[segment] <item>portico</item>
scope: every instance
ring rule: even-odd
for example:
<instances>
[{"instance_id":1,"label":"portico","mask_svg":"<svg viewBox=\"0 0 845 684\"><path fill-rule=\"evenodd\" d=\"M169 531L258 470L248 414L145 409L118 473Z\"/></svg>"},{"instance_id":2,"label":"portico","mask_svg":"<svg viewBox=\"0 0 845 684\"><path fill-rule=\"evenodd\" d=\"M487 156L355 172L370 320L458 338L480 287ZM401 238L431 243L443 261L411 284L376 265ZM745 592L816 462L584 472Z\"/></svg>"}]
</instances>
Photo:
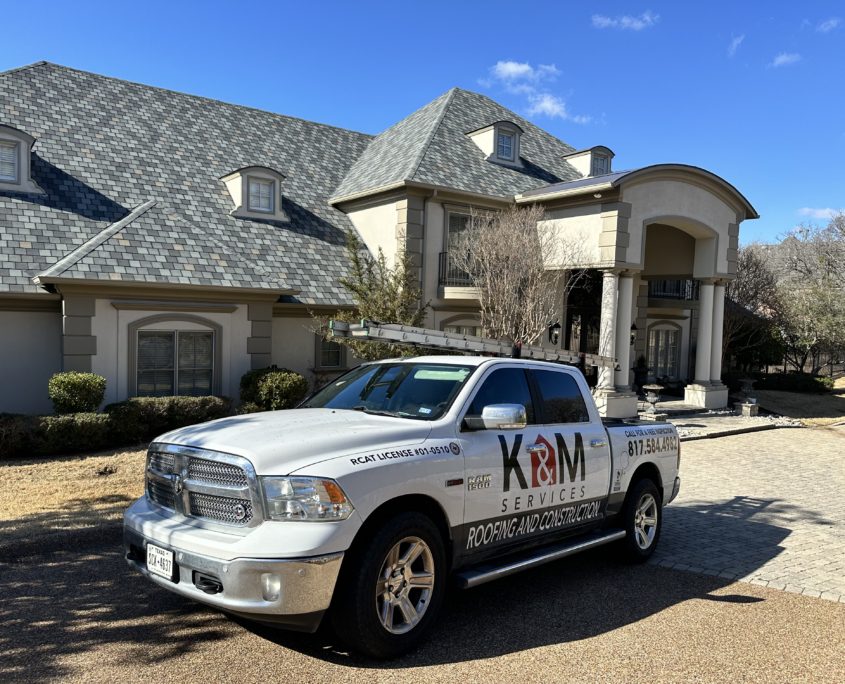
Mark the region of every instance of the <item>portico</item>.
<instances>
[{"instance_id":1,"label":"portico","mask_svg":"<svg viewBox=\"0 0 845 684\"><path fill-rule=\"evenodd\" d=\"M542 201L548 208L544 229L558 231L562 239L577 239L587 246L583 266L601 271L601 291L597 349L591 350L617 359L617 370L600 368L594 393L599 407L607 417L625 417L637 415L637 396L632 386L634 366L643 366L649 380L684 392L685 403L706 408L726 407L729 393L721 380L722 344L725 286L736 275L739 223L758 215L744 197L726 181L702 169L681 165L659 165L597 178L593 186L573 188L570 194L563 183L525 195L516 201ZM594 201L594 209L584 208L585 195ZM580 198L577 214L568 207Z\"/></svg>"}]
</instances>

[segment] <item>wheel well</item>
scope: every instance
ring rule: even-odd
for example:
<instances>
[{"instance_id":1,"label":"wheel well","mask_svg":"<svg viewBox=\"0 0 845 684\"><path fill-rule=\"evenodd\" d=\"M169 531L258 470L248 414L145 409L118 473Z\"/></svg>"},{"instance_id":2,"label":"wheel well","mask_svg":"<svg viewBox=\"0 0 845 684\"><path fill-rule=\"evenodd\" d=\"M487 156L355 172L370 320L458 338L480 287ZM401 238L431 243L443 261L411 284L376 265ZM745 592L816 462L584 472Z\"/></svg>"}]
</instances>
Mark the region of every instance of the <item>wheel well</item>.
<instances>
[{"instance_id":1,"label":"wheel well","mask_svg":"<svg viewBox=\"0 0 845 684\"><path fill-rule=\"evenodd\" d=\"M630 479L629 491L638 480L645 479L649 479L653 481L662 499L663 493L663 484L659 469L657 467L654 463L644 463L637 468Z\"/></svg>"},{"instance_id":2,"label":"wheel well","mask_svg":"<svg viewBox=\"0 0 845 684\"><path fill-rule=\"evenodd\" d=\"M412 511L423 513L434 522L441 534L445 551L447 555L447 565L451 567L451 531L445 511L436 500L428 496L420 494L415 494L397 497L382 504L369 515L357 533L351 547L355 548L362 539L368 539L372 529L391 516L400 513Z\"/></svg>"}]
</instances>

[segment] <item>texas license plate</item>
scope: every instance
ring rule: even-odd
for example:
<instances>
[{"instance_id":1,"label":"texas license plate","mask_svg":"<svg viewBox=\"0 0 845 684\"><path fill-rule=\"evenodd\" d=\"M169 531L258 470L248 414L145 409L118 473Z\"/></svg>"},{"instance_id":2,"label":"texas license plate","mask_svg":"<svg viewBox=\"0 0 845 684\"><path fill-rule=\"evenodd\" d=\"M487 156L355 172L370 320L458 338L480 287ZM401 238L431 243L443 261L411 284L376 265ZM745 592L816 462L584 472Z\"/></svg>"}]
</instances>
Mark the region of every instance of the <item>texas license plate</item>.
<instances>
[{"instance_id":1,"label":"texas license plate","mask_svg":"<svg viewBox=\"0 0 845 684\"><path fill-rule=\"evenodd\" d=\"M175 571L174 552L158 547L152 544L147 544L146 555L147 568L152 573L161 576L170 580L174 580Z\"/></svg>"}]
</instances>

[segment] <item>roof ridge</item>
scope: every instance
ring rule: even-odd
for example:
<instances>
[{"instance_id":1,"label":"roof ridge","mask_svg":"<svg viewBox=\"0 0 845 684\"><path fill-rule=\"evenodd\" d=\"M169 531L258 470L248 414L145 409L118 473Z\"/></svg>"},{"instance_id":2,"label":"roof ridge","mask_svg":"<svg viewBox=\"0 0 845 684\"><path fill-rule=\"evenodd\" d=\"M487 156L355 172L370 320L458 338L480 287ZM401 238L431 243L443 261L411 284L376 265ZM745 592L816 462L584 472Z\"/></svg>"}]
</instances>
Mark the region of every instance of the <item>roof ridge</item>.
<instances>
[{"instance_id":1,"label":"roof ridge","mask_svg":"<svg viewBox=\"0 0 845 684\"><path fill-rule=\"evenodd\" d=\"M458 89L457 87L453 87L448 92L437 118L419 152L416 159L412 163L412 171L405 180L412 180L416 174L445 116Z\"/></svg>"},{"instance_id":2,"label":"roof ridge","mask_svg":"<svg viewBox=\"0 0 845 684\"><path fill-rule=\"evenodd\" d=\"M36 67L51 64L45 60L40 60L26 65L11 68L6 70L0 71L0 76L22 71Z\"/></svg>"},{"instance_id":3,"label":"roof ridge","mask_svg":"<svg viewBox=\"0 0 845 684\"><path fill-rule=\"evenodd\" d=\"M36 278L47 276L56 276L74 265L120 231L142 215L149 209L156 204L156 200L148 200L134 209L126 216L103 229L81 245L70 252L43 271L37 274Z\"/></svg>"},{"instance_id":4,"label":"roof ridge","mask_svg":"<svg viewBox=\"0 0 845 684\"><path fill-rule=\"evenodd\" d=\"M174 94L243 110L257 112L284 119L306 123L312 125L363 136L373 139L376 135L342 127L279 113L259 108L177 90L102 74L43 60L23 67L14 68L0 73L2 75L38 66L49 66L103 79L163 92Z\"/></svg>"}]
</instances>

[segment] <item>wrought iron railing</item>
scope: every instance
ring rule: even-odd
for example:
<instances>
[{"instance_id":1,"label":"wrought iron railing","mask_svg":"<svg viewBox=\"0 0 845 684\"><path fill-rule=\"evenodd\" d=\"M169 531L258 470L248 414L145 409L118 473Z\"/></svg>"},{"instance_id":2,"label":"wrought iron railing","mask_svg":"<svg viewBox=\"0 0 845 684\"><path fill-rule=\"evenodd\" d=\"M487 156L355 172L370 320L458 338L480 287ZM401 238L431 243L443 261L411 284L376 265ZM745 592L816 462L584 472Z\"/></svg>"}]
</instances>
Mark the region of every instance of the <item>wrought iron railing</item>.
<instances>
[{"instance_id":1,"label":"wrought iron railing","mask_svg":"<svg viewBox=\"0 0 845 684\"><path fill-rule=\"evenodd\" d=\"M438 282L440 286L467 287L471 287L473 283L468 273L461 269L454 266L450 261L448 252L440 252L439 257Z\"/></svg>"},{"instance_id":2,"label":"wrought iron railing","mask_svg":"<svg viewBox=\"0 0 845 684\"><path fill-rule=\"evenodd\" d=\"M699 281L691 279L685 279L681 280L652 280L648 281L648 295L651 298L668 299L674 299L690 301L694 301L699 299Z\"/></svg>"}]
</instances>

